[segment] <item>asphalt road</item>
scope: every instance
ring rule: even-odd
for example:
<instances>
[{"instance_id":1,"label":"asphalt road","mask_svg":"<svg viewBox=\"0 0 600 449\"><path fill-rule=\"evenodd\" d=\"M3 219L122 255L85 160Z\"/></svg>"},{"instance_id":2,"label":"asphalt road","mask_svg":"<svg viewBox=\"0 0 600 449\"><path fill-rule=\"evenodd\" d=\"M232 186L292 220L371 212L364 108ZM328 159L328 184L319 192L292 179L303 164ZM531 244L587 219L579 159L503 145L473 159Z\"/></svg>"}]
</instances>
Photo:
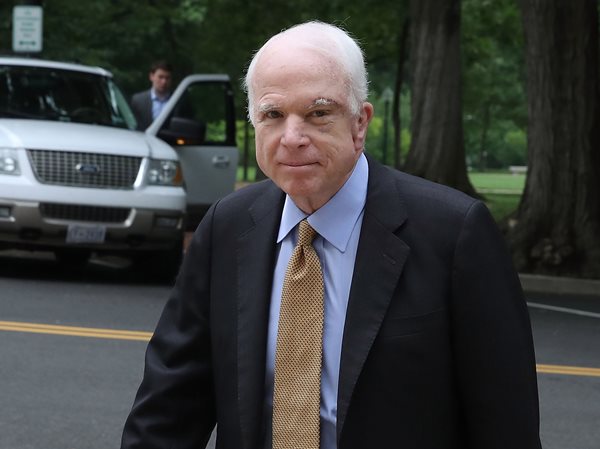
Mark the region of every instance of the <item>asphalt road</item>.
<instances>
[{"instance_id":1,"label":"asphalt road","mask_svg":"<svg viewBox=\"0 0 600 449\"><path fill-rule=\"evenodd\" d=\"M598 296L578 297L559 295L528 295L538 367L538 379L541 413L542 442L544 449L600 449L600 291ZM539 367L546 364L570 367L580 367L597 368L589 375L572 375L541 373Z\"/></svg>"},{"instance_id":2,"label":"asphalt road","mask_svg":"<svg viewBox=\"0 0 600 449\"><path fill-rule=\"evenodd\" d=\"M0 399L0 449L105 449L118 447L122 428L142 374L144 353L147 339L155 324L169 292L168 286L153 283L141 274L96 264L63 270L49 257L16 257L0 252L0 380ZM593 298L539 295L529 298L537 354L542 422L542 437L545 449L597 449L600 445L600 316L600 297Z\"/></svg>"}]
</instances>

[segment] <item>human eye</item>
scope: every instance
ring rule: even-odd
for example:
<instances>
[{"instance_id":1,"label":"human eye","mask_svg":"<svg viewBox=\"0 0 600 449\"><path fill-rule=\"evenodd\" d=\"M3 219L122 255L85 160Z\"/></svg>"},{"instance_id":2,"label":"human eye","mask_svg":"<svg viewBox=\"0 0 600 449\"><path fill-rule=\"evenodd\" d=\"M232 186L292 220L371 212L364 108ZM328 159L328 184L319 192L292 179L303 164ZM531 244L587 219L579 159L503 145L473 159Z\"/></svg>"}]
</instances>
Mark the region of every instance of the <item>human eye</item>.
<instances>
[{"instance_id":1,"label":"human eye","mask_svg":"<svg viewBox=\"0 0 600 449\"><path fill-rule=\"evenodd\" d=\"M318 110L313 111L313 116L318 118L325 117L330 114L328 110L320 109L316 109Z\"/></svg>"},{"instance_id":2,"label":"human eye","mask_svg":"<svg viewBox=\"0 0 600 449\"><path fill-rule=\"evenodd\" d=\"M284 115L280 106L269 102L268 103L259 104L258 109L258 120L261 122L268 120L280 119Z\"/></svg>"},{"instance_id":3,"label":"human eye","mask_svg":"<svg viewBox=\"0 0 600 449\"><path fill-rule=\"evenodd\" d=\"M270 110L265 112L265 117L269 119L277 119L282 117L283 115L280 111L276 110Z\"/></svg>"},{"instance_id":4,"label":"human eye","mask_svg":"<svg viewBox=\"0 0 600 449\"><path fill-rule=\"evenodd\" d=\"M319 109L314 109L308 112L308 119L320 123L325 120L328 119L331 114L331 110L327 108L317 108Z\"/></svg>"}]
</instances>

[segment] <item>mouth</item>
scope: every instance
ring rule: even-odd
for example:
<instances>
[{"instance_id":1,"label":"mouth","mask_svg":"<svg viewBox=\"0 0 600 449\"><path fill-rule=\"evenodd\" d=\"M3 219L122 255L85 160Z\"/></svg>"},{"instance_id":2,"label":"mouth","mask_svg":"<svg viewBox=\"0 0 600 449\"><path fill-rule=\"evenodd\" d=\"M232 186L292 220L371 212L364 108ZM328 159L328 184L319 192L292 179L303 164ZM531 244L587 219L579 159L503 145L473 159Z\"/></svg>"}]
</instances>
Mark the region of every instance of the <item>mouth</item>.
<instances>
[{"instance_id":1,"label":"mouth","mask_svg":"<svg viewBox=\"0 0 600 449\"><path fill-rule=\"evenodd\" d=\"M294 168L297 167L303 167L308 166L315 165L318 163L314 162L282 162L281 165Z\"/></svg>"}]
</instances>

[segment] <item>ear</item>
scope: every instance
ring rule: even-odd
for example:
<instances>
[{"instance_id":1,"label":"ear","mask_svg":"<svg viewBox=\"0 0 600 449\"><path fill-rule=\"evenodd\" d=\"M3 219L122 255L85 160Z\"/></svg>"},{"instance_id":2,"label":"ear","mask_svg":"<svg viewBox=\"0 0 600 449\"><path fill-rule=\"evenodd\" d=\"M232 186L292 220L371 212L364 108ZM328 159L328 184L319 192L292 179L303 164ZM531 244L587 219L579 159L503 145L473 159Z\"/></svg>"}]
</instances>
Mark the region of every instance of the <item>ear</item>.
<instances>
[{"instance_id":1,"label":"ear","mask_svg":"<svg viewBox=\"0 0 600 449\"><path fill-rule=\"evenodd\" d=\"M367 134L368 126L370 122L373 117L374 111L373 104L366 102L364 102L361 107L360 113L356 120L355 124L355 128L353 132L353 139L356 151L363 151L365 143Z\"/></svg>"}]
</instances>

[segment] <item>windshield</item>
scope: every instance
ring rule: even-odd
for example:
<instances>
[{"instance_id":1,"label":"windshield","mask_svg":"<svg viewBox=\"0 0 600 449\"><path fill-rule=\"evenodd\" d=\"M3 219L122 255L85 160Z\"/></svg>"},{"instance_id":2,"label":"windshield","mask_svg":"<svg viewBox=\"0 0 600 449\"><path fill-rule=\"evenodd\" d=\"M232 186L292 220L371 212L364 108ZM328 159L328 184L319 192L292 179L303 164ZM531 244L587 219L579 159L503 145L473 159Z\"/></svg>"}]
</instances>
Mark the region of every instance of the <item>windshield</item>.
<instances>
[{"instance_id":1,"label":"windshield","mask_svg":"<svg viewBox=\"0 0 600 449\"><path fill-rule=\"evenodd\" d=\"M97 124L132 129L136 128L135 120L122 94L110 78L90 73L39 67L11 66L2 66L0 70L0 117L35 119Z\"/></svg>"}]
</instances>

